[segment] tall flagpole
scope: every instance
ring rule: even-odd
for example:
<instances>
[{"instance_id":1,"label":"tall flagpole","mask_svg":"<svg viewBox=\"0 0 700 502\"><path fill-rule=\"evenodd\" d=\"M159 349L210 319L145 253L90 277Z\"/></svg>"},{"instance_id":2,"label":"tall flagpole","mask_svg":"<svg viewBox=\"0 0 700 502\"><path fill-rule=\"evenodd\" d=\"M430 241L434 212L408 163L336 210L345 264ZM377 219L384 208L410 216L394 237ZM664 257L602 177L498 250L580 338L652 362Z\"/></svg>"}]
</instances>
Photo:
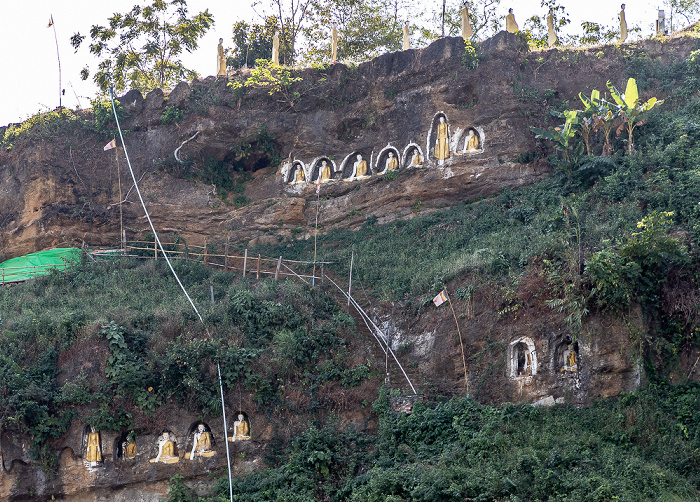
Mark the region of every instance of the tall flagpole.
<instances>
[{"instance_id":1,"label":"tall flagpole","mask_svg":"<svg viewBox=\"0 0 700 502\"><path fill-rule=\"evenodd\" d=\"M60 61L59 48L57 38L56 30L52 15L51 14L49 25L49 27L53 26L54 35L55 39L57 54L58 66L59 88L59 108L62 108L62 92L61 69L61 65Z\"/></svg>"},{"instance_id":2,"label":"tall flagpole","mask_svg":"<svg viewBox=\"0 0 700 502\"><path fill-rule=\"evenodd\" d=\"M466 365L465 355L461 332L452 303L446 288L444 290L446 295L456 323L460 340L461 350L464 368L464 372L466 388L467 396L469 396L469 384Z\"/></svg>"}]
</instances>

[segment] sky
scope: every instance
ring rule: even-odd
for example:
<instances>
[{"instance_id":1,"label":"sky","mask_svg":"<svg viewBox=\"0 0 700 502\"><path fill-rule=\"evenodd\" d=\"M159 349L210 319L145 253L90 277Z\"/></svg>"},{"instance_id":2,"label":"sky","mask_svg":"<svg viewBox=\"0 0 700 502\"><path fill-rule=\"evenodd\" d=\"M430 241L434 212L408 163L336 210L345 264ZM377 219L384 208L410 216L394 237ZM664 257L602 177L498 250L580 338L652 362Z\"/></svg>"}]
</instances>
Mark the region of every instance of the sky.
<instances>
[{"instance_id":1,"label":"sky","mask_svg":"<svg viewBox=\"0 0 700 502\"><path fill-rule=\"evenodd\" d=\"M107 19L115 12L128 12L135 3L148 4L153 2L144 0L65 0L39 0L9 1L5 0L0 18L0 120L0 126L22 121L37 113L55 109L59 104L59 88L65 89L61 105L73 109L90 107L90 101L96 94L96 89L90 80L82 82L79 71L88 63L93 70L97 62L88 52L89 36L76 54L70 43L70 37L77 32L87 36L93 24L106 24ZM182 58L185 65L204 77L216 74L216 49L219 37L224 39L224 47L231 47L231 27L236 21L259 22L250 0L229 0L223 1L187 0L189 15L208 9L214 15L215 25L199 42L199 48L192 53L185 53ZM565 7L572 21L568 30L577 30L583 20L609 25L617 22L617 14L620 10L619 1L599 0L561 0L561 4ZM639 25L643 36L650 35L662 1L644 0L626 0L626 18L629 26ZM502 0L499 8L504 18L510 6L513 10L520 25L533 14L547 14L540 6L540 0ZM424 6L433 3L441 9L442 1L413 0ZM59 84L56 40L61 63L61 88ZM56 30L55 40L53 28L46 28L52 15ZM448 5L457 4L459 0L448 0Z\"/></svg>"}]
</instances>

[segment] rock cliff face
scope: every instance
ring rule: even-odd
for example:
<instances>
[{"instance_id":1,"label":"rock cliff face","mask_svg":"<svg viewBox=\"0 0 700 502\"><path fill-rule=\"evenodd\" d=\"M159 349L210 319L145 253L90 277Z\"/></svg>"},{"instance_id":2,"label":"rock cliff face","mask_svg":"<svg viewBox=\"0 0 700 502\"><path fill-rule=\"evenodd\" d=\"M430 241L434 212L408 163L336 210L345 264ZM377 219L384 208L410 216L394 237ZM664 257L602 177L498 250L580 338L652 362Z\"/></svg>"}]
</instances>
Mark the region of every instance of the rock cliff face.
<instances>
[{"instance_id":1,"label":"rock cliff face","mask_svg":"<svg viewBox=\"0 0 700 502\"><path fill-rule=\"evenodd\" d=\"M236 97L220 78L179 84L168 96L158 89L144 97L133 91L119 99L128 113L124 123L127 150L156 228L181 235L192 245L210 239L250 244L309 235L317 213L323 229L358 226L373 215L380 223L411 216L411 210L419 201L423 212L530 183L549 174L545 162L518 163L537 147L528 126L542 123L543 100L575 100L578 92L604 88L607 79L619 82L625 77L625 62L618 47L611 46L579 51L546 51L529 54L518 36L503 32L481 44L482 59L477 69L467 70L463 63L464 43L458 38L443 38L426 48L387 54L354 68L338 64L324 71L306 69L288 97L258 89ZM6 258L56 246L115 246L120 241L119 196L121 180L124 226L130 236L148 230L121 152L101 150L113 136L79 127L67 127L48 136L18 143L12 150L0 152L0 254ZM606 319L591 318L580 338L575 342L561 317L529 303L518 321L505 321L496 316L497 305L485 295L475 299L477 315L464 330L464 345L475 369L469 392L484 402L525 401L587 403L592 398L610 396L635 388L639 380L627 329ZM180 445L188 445L191 427L201 418L173 408L138 438L136 460L118 460L119 434L101 431L104 464L96 469L85 465L84 429L77 423L51 447L61 453L57 476L46 474L28 458L29 437L5 432L0 439L0 500L45 500L53 497L74 501L121 500L163 500L169 478L178 472L194 485L225 465L224 438L215 436L217 455L192 461L181 458L177 464L151 463L161 430L169 430ZM416 371L436 386L424 392L465 393L459 340L443 335L452 331L452 317L427 313L416 318L402 317L399 305L377 305L375 318L386 321L395 348L416 363ZM213 187L171 175L200 167L209 160L227 166L242 162L253 174L243 193L250 203L241 207L220 204ZM263 417L252 416L253 439L233 445L234 473L247 473L262 466L261 448L270 436ZM642 47L652 59L685 58L695 42L678 39L665 43L646 41ZM317 178L323 158L332 166L332 182L322 184L322 200L317 200L314 184L287 184L300 164L308 181ZM440 115L449 123L451 157L440 165L432 154ZM346 181L358 152L368 161L372 176L364 180ZM398 176L377 175L392 147L402 166ZM262 131L270 135L283 161L260 149ZM165 107L182 110L185 118L174 124L163 124ZM476 151L463 153L470 128L480 138ZM422 167L403 168L412 162L415 147L421 152ZM203 417L213 431L224 430L220 419ZM251 147L252 155L240 153L243 143ZM349 412L346 420L361 419ZM575 360L577 371L568 371Z\"/></svg>"}]
</instances>

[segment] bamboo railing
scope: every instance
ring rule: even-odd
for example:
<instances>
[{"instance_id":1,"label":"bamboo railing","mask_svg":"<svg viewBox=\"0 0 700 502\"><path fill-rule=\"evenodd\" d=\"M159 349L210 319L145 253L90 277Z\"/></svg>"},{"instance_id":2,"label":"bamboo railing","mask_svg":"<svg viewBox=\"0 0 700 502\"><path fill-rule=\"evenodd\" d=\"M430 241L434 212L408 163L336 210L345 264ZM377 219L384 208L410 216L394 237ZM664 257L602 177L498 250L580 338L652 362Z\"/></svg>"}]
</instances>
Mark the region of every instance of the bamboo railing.
<instances>
[{"instance_id":1,"label":"bamboo railing","mask_svg":"<svg viewBox=\"0 0 700 502\"><path fill-rule=\"evenodd\" d=\"M223 269L227 271L239 271L243 277L254 277L258 279L266 277L273 277L276 281L283 277L296 277L306 282L319 280L323 283L325 265L333 262L319 261L315 263L320 269L315 275L304 272L298 272L293 268L300 268L312 267L315 262L285 259L281 256L274 258L263 257L259 254L251 257L245 248L243 255L229 254L229 242L226 241L223 254L210 251L210 247L223 247L213 244L200 246L196 245L188 245L177 242L160 242L169 258L202 261L204 265ZM124 254L128 256L158 259L162 254L155 240L150 241L142 240L123 241Z\"/></svg>"}]
</instances>

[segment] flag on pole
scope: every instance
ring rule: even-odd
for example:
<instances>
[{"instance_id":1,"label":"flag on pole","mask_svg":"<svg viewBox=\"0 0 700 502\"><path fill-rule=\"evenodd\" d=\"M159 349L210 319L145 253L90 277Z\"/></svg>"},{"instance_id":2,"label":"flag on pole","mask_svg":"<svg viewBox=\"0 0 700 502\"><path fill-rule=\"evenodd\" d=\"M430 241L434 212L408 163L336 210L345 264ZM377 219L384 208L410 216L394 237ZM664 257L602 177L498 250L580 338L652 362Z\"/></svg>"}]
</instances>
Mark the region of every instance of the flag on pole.
<instances>
[{"instance_id":1,"label":"flag on pole","mask_svg":"<svg viewBox=\"0 0 700 502\"><path fill-rule=\"evenodd\" d=\"M443 290L432 300L436 307L437 307L444 303L448 298L445 290Z\"/></svg>"},{"instance_id":2,"label":"flag on pole","mask_svg":"<svg viewBox=\"0 0 700 502\"><path fill-rule=\"evenodd\" d=\"M316 183L316 194L320 194L320 189L321 183L320 176L319 174L319 178Z\"/></svg>"},{"instance_id":3,"label":"flag on pole","mask_svg":"<svg viewBox=\"0 0 700 502\"><path fill-rule=\"evenodd\" d=\"M50 18L47 28L50 28L54 23L54 22L51 14Z\"/></svg>"},{"instance_id":4,"label":"flag on pole","mask_svg":"<svg viewBox=\"0 0 700 502\"><path fill-rule=\"evenodd\" d=\"M106 151L111 149L116 148L116 139L111 140L108 144L104 146L103 151Z\"/></svg>"}]
</instances>

